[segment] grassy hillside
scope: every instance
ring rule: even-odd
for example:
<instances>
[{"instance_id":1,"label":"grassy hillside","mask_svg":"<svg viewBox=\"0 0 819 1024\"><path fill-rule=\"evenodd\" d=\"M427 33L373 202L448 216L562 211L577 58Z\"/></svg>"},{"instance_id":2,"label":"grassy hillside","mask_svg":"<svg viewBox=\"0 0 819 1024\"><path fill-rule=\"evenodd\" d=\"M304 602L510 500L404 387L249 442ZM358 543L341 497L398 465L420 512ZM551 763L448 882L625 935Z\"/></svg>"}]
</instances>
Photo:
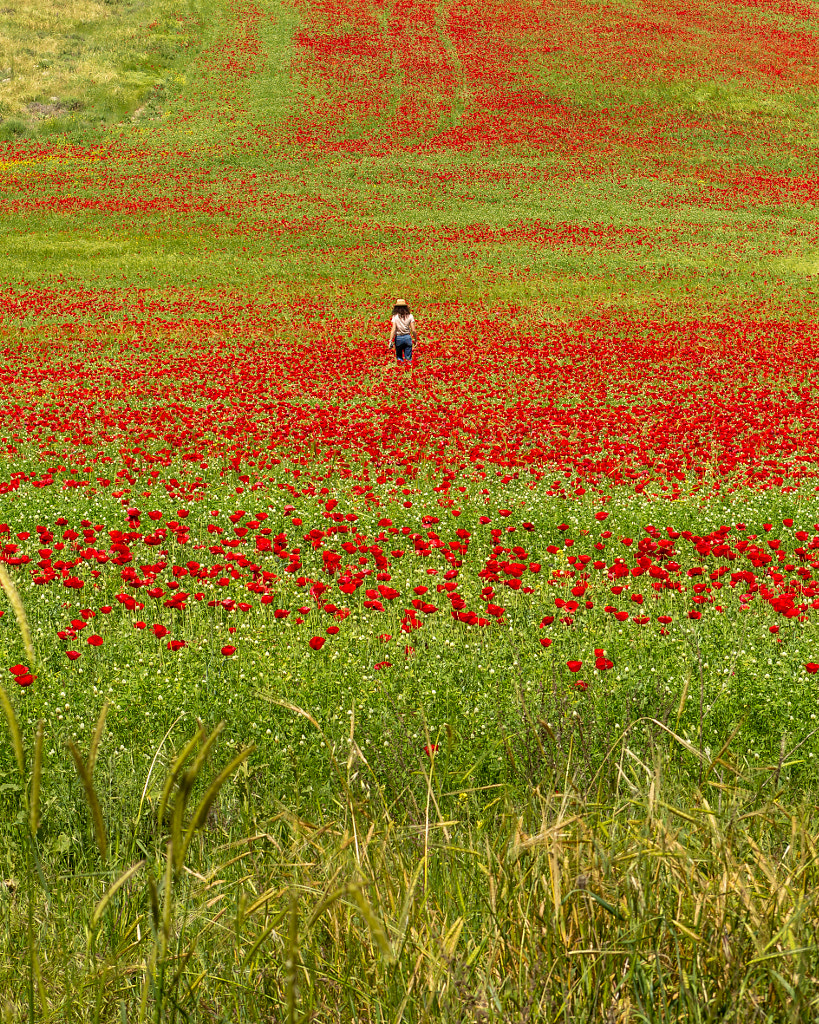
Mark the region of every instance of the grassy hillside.
<instances>
[{"instance_id":1,"label":"grassy hillside","mask_svg":"<svg viewBox=\"0 0 819 1024\"><path fill-rule=\"evenodd\" d=\"M4 167L4 276L17 288L67 280L129 297L135 288L217 291L235 287L254 295L305 296L320 288L347 309L380 302L403 287L428 303L532 303L548 318L562 320L601 309L698 315L728 309L798 318L814 307L815 235L813 164L816 142L811 20L773 8L701 4L684 14L644 5L471 8L464 4L378 7L269 4L222 11L104 7L109 16L91 17L75 31L89 66L66 65L69 85L45 87L21 43L8 43L21 69L4 85L7 108L19 120L26 103L79 105L77 113L46 116L28 126L34 140ZM102 145L87 134L93 120L112 122L104 104L122 106ZM54 26L70 37L68 20L55 17Z\"/></svg>"}]
</instances>

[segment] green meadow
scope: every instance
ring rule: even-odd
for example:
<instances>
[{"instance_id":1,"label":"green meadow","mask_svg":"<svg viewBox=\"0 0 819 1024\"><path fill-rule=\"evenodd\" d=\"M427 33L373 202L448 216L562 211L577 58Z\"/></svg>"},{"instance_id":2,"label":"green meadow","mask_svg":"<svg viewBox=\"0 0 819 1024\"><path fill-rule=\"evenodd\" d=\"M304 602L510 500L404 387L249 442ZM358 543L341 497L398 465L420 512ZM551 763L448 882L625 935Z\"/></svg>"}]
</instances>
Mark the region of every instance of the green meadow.
<instances>
[{"instance_id":1,"label":"green meadow","mask_svg":"<svg viewBox=\"0 0 819 1024\"><path fill-rule=\"evenodd\" d=\"M815 402L816 181L815 10L809 5L665 10L634 0L599 5L223 3L219 0L11 0L0 11L0 542L0 684L0 1022L72 1022L607 1022L803 1022L817 1017L817 712ZM414 370L392 368L384 349L394 296L410 295L422 335Z\"/></svg>"}]
</instances>

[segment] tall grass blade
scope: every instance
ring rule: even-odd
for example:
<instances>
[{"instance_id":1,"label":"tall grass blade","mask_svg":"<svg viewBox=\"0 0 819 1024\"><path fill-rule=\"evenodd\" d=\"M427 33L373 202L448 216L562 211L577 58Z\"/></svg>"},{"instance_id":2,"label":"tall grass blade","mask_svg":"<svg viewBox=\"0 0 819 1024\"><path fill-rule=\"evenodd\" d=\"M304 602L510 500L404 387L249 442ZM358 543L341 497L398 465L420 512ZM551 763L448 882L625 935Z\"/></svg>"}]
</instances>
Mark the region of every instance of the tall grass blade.
<instances>
[{"instance_id":1,"label":"tall grass blade","mask_svg":"<svg viewBox=\"0 0 819 1024\"><path fill-rule=\"evenodd\" d=\"M173 876L172 872L173 858L173 844L170 840L167 847L164 886L164 901L162 921L162 932L164 944L164 949L166 949L170 938L173 897Z\"/></svg>"},{"instance_id":2,"label":"tall grass blade","mask_svg":"<svg viewBox=\"0 0 819 1024\"><path fill-rule=\"evenodd\" d=\"M290 897L289 918L286 964L286 996L287 1018L288 1024L296 1024L296 985L297 979L299 939L298 904L296 894L291 890Z\"/></svg>"},{"instance_id":3,"label":"tall grass blade","mask_svg":"<svg viewBox=\"0 0 819 1024\"><path fill-rule=\"evenodd\" d=\"M145 799L153 773L154 768L161 752L162 748L170 735L173 729L179 721L182 716L180 713L168 729L159 744L155 752L144 784L136 817L137 821L140 819Z\"/></svg>"},{"instance_id":4,"label":"tall grass blade","mask_svg":"<svg viewBox=\"0 0 819 1024\"><path fill-rule=\"evenodd\" d=\"M348 888L345 884L320 900L314 909L308 922L307 927L308 932L312 928L324 912L328 909L348 892Z\"/></svg>"},{"instance_id":5,"label":"tall grass blade","mask_svg":"<svg viewBox=\"0 0 819 1024\"><path fill-rule=\"evenodd\" d=\"M157 885L153 875L149 875L148 883L152 922L155 934L158 935L161 923Z\"/></svg>"},{"instance_id":6,"label":"tall grass blade","mask_svg":"<svg viewBox=\"0 0 819 1024\"><path fill-rule=\"evenodd\" d=\"M273 919L262 931L245 956L242 962L242 967L247 967L252 961L264 942L275 928L284 918L288 912L289 908L282 911L277 915Z\"/></svg>"},{"instance_id":7,"label":"tall grass blade","mask_svg":"<svg viewBox=\"0 0 819 1024\"><path fill-rule=\"evenodd\" d=\"M177 868L182 865L195 832L204 825L213 802L222 786L238 767L255 749L255 744L251 744L239 753L217 776L208 788L202 798L193 815L186 831L182 847L178 859Z\"/></svg>"},{"instance_id":8,"label":"tall grass blade","mask_svg":"<svg viewBox=\"0 0 819 1024\"><path fill-rule=\"evenodd\" d=\"M36 835L40 822L40 802L44 724L41 718L38 723L35 739L35 747L29 803L30 825L31 835Z\"/></svg>"},{"instance_id":9,"label":"tall grass blade","mask_svg":"<svg viewBox=\"0 0 819 1024\"><path fill-rule=\"evenodd\" d=\"M465 923L464 917L459 917L452 925L444 938L443 947L443 953L446 960L450 961L453 957Z\"/></svg>"},{"instance_id":10,"label":"tall grass blade","mask_svg":"<svg viewBox=\"0 0 819 1024\"><path fill-rule=\"evenodd\" d=\"M98 903L93 913L91 920L91 929L94 930L97 926L106 908L115 894L143 867L146 862L144 858L124 871L108 889Z\"/></svg>"},{"instance_id":11,"label":"tall grass blade","mask_svg":"<svg viewBox=\"0 0 819 1024\"><path fill-rule=\"evenodd\" d=\"M203 742L201 749L188 769L184 772L177 788L171 820L171 838L174 844L174 848L178 868L183 862L183 824L189 798L201 770L216 740L225 727L222 721Z\"/></svg>"},{"instance_id":12,"label":"tall grass blade","mask_svg":"<svg viewBox=\"0 0 819 1024\"><path fill-rule=\"evenodd\" d=\"M46 1019L49 1012L49 1003L42 975L42 972L35 945L32 940L30 952L31 956L31 962L43 1019Z\"/></svg>"},{"instance_id":13,"label":"tall grass blade","mask_svg":"<svg viewBox=\"0 0 819 1024\"><path fill-rule=\"evenodd\" d=\"M94 770L98 748L103 732L109 706L108 701L102 707L91 741L87 762L87 767L89 775L93 777Z\"/></svg>"},{"instance_id":14,"label":"tall grass blade","mask_svg":"<svg viewBox=\"0 0 819 1024\"><path fill-rule=\"evenodd\" d=\"M21 777L25 779L26 770L25 767L25 759L22 738L18 723L9 697L4 688L0 685L0 699L7 721L11 738L12 745L15 757Z\"/></svg>"},{"instance_id":15,"label":"tall grass blade","mask_svg":"<svg viewBox=\"0 0 819 1024\"><path fill-rule=\"evenodd\" d=\"M383 925L375 913L358 885L353 885L350 891L355 900L357 905L369 928L372 936L388 963L393 961L393 952Z\"/></svg>"},{"instance_id":16,"label":"tall grass blade","mask_svg":"<svg viewBox=\"0 0 819 1024\"><path fill-rule=\"evenodd\" d=\"M68 741L67 746L74 760L76 769L83 785L93 822L96 842L101 856L104 860L107 855L107 837L101 810L91 777L80 753L73 741Z\"/></svg>"},{"instance_id":17,"label":"tall grass blade","mask_svg":"<svg viewBox=\"0 0 819 1024\"><path fill-rule=\"evenodd\" d=\"M161 827L167 805L179 774L198 743L203 741L205 736L204 728L200 728L197 732L188 742L175 760L167 777L157 810L157 823Z\"/></svg>"},{"instance_id":18,"label":"tall grass blade","mask_svg":"<svg viewBox=\"0 0 819 1024\"><path fill-rule=\"evenodd\" d=\"M15 615L27 655L33 668L36 662L36 657L28 621L23 603L18 591L5 566L0 562L0 583L7 596Z\"/></svg>"},{"instance_id":19,"label":"tall grass blade","mask_svg":"<svg viewBox=\"0 0 819 1024\"><path fill-rule=\"evenodd\" d=\"M717 764L723 764L724 767L731 767L722 762L722 758L741 729L745 721L744 716L735 726L721 747L716 755L712 758L703 778L703 784L707 781Z\"/></svg>"}]
</instances>

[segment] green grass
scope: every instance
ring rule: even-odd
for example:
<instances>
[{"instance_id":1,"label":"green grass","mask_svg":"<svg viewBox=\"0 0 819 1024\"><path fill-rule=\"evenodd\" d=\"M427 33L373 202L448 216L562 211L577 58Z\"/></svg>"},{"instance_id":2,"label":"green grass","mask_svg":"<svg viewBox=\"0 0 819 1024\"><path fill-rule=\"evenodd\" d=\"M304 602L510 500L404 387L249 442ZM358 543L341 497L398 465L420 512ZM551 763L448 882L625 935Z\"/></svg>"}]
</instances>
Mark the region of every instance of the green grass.
<instances>
[{"instance_id":1,"label":"green grass","mask_svg":"<svg viewBox=\"0 0 819 1024\"><path fill-rule=\"evenodd\" d=\"M171 222L161 214L134 218L89 210L6 217L0 237L7 279L42 286L63 277L94 287L154 287L159 277L166 285L185 288L193 281L203 290L236 286L257 291L272 284L299 294L325 283L339 290L349 308L363 303L371 296L403 289L444 302L535 302L554 313L582 314L603 305L640 311L663 306L696 312L724 307L728 298L740 305L759 300L774 310L812 307L816 269L811 226L805 223L803 209L792 205L772 212L710 210L685 216L670 225L651 202L657 191L637 182L624 192L616 179L579 185L559 199L538 189L509 204L500 188L464 187L434 208L424 201L422 184L394 179L390 185L402 228L411 234L403 240L372 227L373 194L358 175L340 192L337 166L325 174L312 172L292 196L283 197L275 214L285 217L312 215L310 196L333 196L355 207L337 223L316 224L308 234L295 224L275 236L242 231L236 239L234 214L176 214ZM466 240L459 245L435 240L433 228L443 222L454 230L478 226L492 233L534 221L591 228L627 228L639 233L640 243L631 243L627 234L615 248L591 242L575 248L565 242L552 248L533 241ZM7 170L3 178L10 189L42 172L37 164L14 174ZM108 189L85 182L84 198L107 201ZM333 252L332 260L316 260L315 248ZM215 195L222 204L231 197L216 186ZM263 182L270 169L258 170Z\"/></svg>"},{"instance_id":2,"label":"green grass","mask_svg":"<svg viewBox=\"0 0 819 1024\"><path fill-rule=\"evenodd\" d=\"M185 69L192 54L196 53L206 32L201 5L194 0L181 5L159 0L112 0L48 0L44 3L14 0L0 14L0 141L34 138L48 140L70 137L87 143L101 129L131 119L150 117L185 85Z\"/></svg>"},{"instance_id":3,"label":"green grass","mask_svg":"<svg viewBox=\"0 0 819 1024\"><path fill-rule=\"evenodd\" d=\"M634 754L627 734L611 746L608 760L618 776L579 774L570 750L547 728L533 728L517 758L557 760L562 775L554 788L536 787L525 797L503 785L478 787L450 768L447 743L435 757L394 761L393 771L377 771L358 745L355 723L326 766L335 806L325 821L272 795L262 766L251 767L244 750L216 776L233 752L216 743L207 768L205 730L189 747L162 739L143 788L139 806L111 808L102 717L90 743L71 749L87 781L85 801L67 763L60 768L23 749L24 771L4 785L9 800L21 808L16 824L28 854L24 873L5 877L0 905L8 935L18 937L6 954L28 966L28 985L6 985L3 1017L54 1020L184 1019L383 1020L596 1020L611 1016L662 1021L741 1020L751 1004L765 1020L808 1020L817 1009L811 968L815 957L816 887L815 808L801 802L786 810L778 794L783 760L762 778L738 772L729 743L709 757L657 733L655 755L646 763ZM84 852L77 858L66 835L52 854L38 839L40 811L70 801ZM699 786L678 791L675 760L688 757L699 767ZM313 716L291 709L300 729L317 735ZM100 800L107 811L96 823L87 808ZM221 789L221 798L207 816L208 801Z\"/></svg>"},{"instance_id":4,"label":"green grass","mask_svg":"<svg viewBox=\"0 0 819 1024\"><path fill-rule=\"evenodd\" d=\"M815 304L815 220L801 199L732 198L731 185L718 180L722 172L799 173L787 163L796 148L771 143L769 126L813 136L813 106L799 90L771 92L739 80L622 85L569 68L563 77L541 70L568 103L586 103L577 91L590 90L615 111L654 109L683 115L693 106L707 108L720 139L732 125L744 128L739 145L725 153L710 136L686 135L672 167L649 171L627 147L620 158L589 156L581 168L572 168L561 153L416 153L411 156L301 152L287 139L287 118L299 112L306 89L321 94L324 84L298 80L293 37L299 19L290 4L267 3L259 27L264 64L242 84L209 72L206 48L231 32L229 16L211 2L179 24L192 33L183 56L153 56L146 24L171 18L170 9L115 7L94 30L111 34L92 54L107 61L123 103L131 112L147 93L124 76L126 64L154 60L161 89L136 120L99 112L91 95L95 71L72 70L70 80L89 93L75 127L47 118L54 142L89 139L94 124L121 122L110 130L125 150L110 149L94 174L83 158L39 159L2 166L0 190L10 197L25 195L45 176L54 175L53 195L93 201L89 208L8 211L0 231L3 281L43 286L64 279L96 288L157 287L157 283L217 291L225 285L261 295L270 287L301 295L326 287L352 309L397 289L460 303L534 303L559 319L605 308L697 314L761 304L780 315L798 317ZM432 229L478 226L496 231L533 222L642 231L642 242L543 245L538 239L437 242ZM169 213L105 208L113 200L185 199L192 189L212 197L213 209L206 213L180 205ZM144 147L146 164L119 161L129 147ZM250 182L264 202L246 207ZM297 223L305 216L318 218L308 234ZM35 96L33 64L25 95ZM263 228L270 221L286 223L274 233ZM375 224L399 230L384 236Z\"/></svg>"},{"instance_id":5,"label":"green grass","mask_svg":"<svg viewBox=\"0 0 819 1024\"><path fill-rule=\"evenodd\" d=\"M751 1002L772 1020L801 1020L815 1012L815 805L815 684L800 668L813 654L813 629L793 623L782 648L773 649L764 611L739 612L736 592L724 590L725 614L695 633L675 605L672 635L660 648L655 634L628 623L560 633L547 655L531 637L533 624L553 606L549 590L489 635L434 625L403 639L396 612L379 616L319 657L305 645L316 624L283 628L261 614L235 622L238 659L220 657L226 623L195 604L172 628L188 645L183 656L151 651L128 619L99 625L108 646L68 667L50 641L54 629L88 602L84 596L60 609L58 592L30 595L26 610L38 656L37 686L12 695L25 752L21 775L11 745L4 745L0 805L6 823L0 913L10 943L0 965L6 1020L26 1015L28 994L18 981L28 971L34 994L34 1019L80 1021L152 1018L248 1019L463 1020L468 1012L488 1020L598 1020L607 1012L667 1021L740 1020ZM699 532L740 515L757 532L764 517L804 516L810 507L798 493L775 501L769 495L701 508L694 500L676 505L675 524ZM571 520L581 554L594 538L593 506L534 502L539 524ZM207 759L188 780L174 766L198 723L227 726ZM251 741L256 749L225 781L201 828L192 829L183 864L173 862L211 781ZM589 676L590 690L578 693L563 667L567 657L590 658L592 645L603 645L617 669ZM115 514L111 498L64 493L50 508L102 522ZM5 663L31 663L8 605L0 624ZM638 535L647 514L644 501L614 500L617 529ZM230 507L234 481L212 480L208 502ZM74 757L92 778L101 824L96 823ZM134 864L137 871L104 906L105 892ZM6 511L15 531L30 518L22 504ZM40 770L34 752L38 719L45 721ZM394 667L374 673L373 662L387 656ZM204 524L194 509L193 539ZM502 500L517 507L514 487ZM381 630L401 639L378 641Z\"/></svg>"}]
</instances>

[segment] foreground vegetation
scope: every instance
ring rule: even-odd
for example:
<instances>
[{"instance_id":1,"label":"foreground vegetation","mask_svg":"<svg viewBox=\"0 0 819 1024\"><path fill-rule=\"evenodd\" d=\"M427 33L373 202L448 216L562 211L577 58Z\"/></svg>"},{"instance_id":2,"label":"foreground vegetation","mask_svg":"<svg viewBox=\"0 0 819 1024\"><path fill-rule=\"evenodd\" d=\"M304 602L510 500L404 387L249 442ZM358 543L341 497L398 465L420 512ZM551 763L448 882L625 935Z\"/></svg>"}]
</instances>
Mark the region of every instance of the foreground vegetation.
<instances>
[{"instance_id":1,"label":"foreground vegetation","mask_svg":"<svg viewBox=\"0 0 819 1024\"><path fill-rule=\"evenodd\" d=\"M359 607L339 620L294 581L274 584L270 603L232 612L228 577L201 582L203 599L182 610L155 604L168 629L142 628L150 610L116 603L121 571L73 569L96 587L94 617L87 598L65 602L65 586L27 587L28 612L7 569L3 635L15 691L4 698L7 736L3 790L6 850L2 893L6 1019L85 1020L135 1019L442 1020L738 1020L752 1006L762 1020L802 1020L815 1011L816 926L813 761L816 751L813 627L756 596L750 609L744 585L673 594L617 619L605 599L630 609L639 589L590 578L582 596L596 605L554 622L555 600L572 601L571 562L607 543L602 526L635 527L645 505L615 498L602 524L593 517L571 529L578 543L543 554L550 578L518 596L502 622L435 621L404 630L404 611ZM772 503L760 500L686 511L699 529L744 508L743 530L774 537L752 518ZM168 579L201 527L223 520L196 503L169 551ZM471 605L473 558L483 565L489 548L476 538L454 576ZM530 548L566 499L542 497L526 537ZM805 516L802 500L791 495L779 510ZM457 529L481 528L468 506ZM677 502L675 521L687 535L685 502ZM281 620L272 609L307 600ZM716 593L721 608L690 603ZM378 511L409 515L399 502Z\"/></svg>"},{"instance_id":2,"label":"foreground vegetation","mask_svg":"<svg viewBox=\"0 0 819 1024\"><path fill-rule=\"evenodd\" d=\"M27 985L5 996L4 1017L58 1020L163 1019L338 1020L741 1020L806 1020L815 1013L816 886L815 813L808 804L782 807L779 763L773 773L755 779L738 773L728 744L710 759L684 741L659 734L653 766L642 763L624 739L612 746L607 770L580 787L568 752L536 725L526 738L531 756L560 757L566 768L559 790L498 785L477 792L447 768L443 748L402 767L401 781L376 775L351 731L346 751L330 761L337 806L321 825L273 802L242 749L228 764L214 733L201 729L172 761L158 800L143 800L133 817L104 823L98 795L110 782L94 767L105 716L100 717L87 752L70 747L87 798L84 812L70 787L42 785L42 733L32 754L17 744L22 789L17 827L27 852L25 874L5 880L4 918L17 964L27 963ZM68 799L92 824L97 849L67 871L44 873L37 839L40 806ZM701 781L680 793L678 766L666 763L669 751L691 761ZM221 772L205 768L210 751ZM399 794L388 801L384 781Z\"/></svg>"}]
</instances>

